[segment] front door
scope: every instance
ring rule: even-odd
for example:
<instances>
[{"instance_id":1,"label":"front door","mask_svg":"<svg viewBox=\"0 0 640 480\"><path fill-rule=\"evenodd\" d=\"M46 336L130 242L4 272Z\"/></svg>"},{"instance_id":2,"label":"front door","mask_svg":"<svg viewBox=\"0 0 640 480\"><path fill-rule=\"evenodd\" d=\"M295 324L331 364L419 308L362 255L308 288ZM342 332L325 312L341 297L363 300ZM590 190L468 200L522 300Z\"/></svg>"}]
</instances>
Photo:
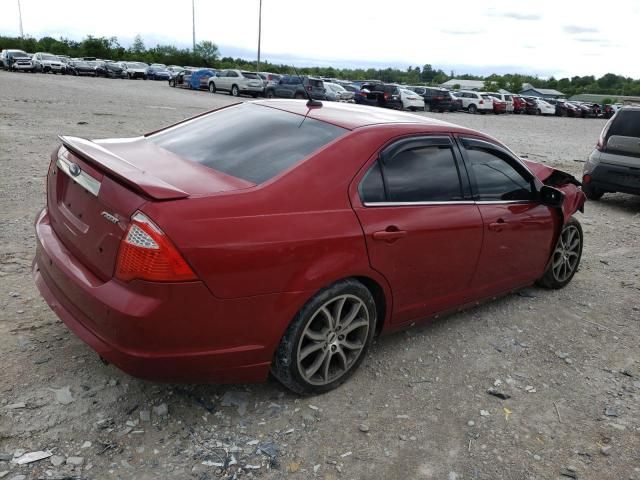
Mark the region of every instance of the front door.
<instances>
[{"instance_id":1,"label":"front door","mask_svg":"<svg viewBox=\"0 0 640 480\"><path fill-rule=\"evenodd\" d=\"M461 145L475 198L484 223L484 239L480 259L473 283L475 295L479 297L490 296L531 283L542 276L553 247L554 235L560 219L551 208L541 204L536 200L534 176L508 152L487 142L470 138L461 138Z\"/></svg>"},{"instance_id":2,"label":"front door","mask_svg":"<svg viewBox=\"0 0 640 480\"><path fill-rule=\"evenodd\" d=\"M454 152L452 140L447 136L424 136L401 140L384 149L379 158L372 164L360 183L358 198L353 205L364 231L371 265L389 281L393 296L393 321L400 323L419 318L454 307L466 300L481 249L483 226L478 208L469 197L466 173L461 168L461 162Z\"/></svg>"}]
</instances>

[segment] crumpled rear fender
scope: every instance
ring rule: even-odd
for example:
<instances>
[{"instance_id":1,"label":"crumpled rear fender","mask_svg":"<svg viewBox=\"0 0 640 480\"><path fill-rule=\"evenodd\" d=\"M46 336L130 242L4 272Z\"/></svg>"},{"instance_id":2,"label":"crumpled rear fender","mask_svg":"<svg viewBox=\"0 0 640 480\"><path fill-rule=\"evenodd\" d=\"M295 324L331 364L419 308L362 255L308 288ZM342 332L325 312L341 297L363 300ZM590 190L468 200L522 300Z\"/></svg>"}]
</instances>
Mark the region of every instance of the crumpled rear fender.
<instances>
[{"instance_id":1,"label":"crumpled rear fender","mask_svg":"<svg viewBox=\"0 0 640 480\"><path fill-rule=\"evenodd\" d=\"M521 159L525 164L536 177L545 184L561 190L566 195L562 206L563 224L567 222L576 211L584 212L584 205L586 200L586 196L582 190L582 184L574 177L568 173L543 164L525 159Z\"/></svg>"}]
</instances>

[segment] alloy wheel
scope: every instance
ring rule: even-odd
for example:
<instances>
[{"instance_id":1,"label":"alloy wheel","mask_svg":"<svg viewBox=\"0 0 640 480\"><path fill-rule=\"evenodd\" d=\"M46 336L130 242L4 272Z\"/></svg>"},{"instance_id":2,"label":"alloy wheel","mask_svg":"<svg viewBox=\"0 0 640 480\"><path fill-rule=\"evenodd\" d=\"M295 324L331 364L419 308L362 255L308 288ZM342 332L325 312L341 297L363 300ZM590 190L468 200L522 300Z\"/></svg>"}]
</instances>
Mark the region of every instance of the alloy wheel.
<instances>
[{"instance_id":1,"label":"alloy wheel","mask_svg":"<svg viewBox=\"0 0 640 480\"><path fill-rule=\"evenodd\" d=\"M309 383L315 385L326 385L346 374L357 361L366 345L370 326L370 320L368 310L363 301L355 295L346 294L335 297L324 303L311 317L304 329L297 347L297 366L301 376Z\"/></svg>"},{"instance_id":2,"label":"alloy wheel","mask_svg":"<svg viewBox=\"0 0 640 480\"><path fill-rule=\"evenodd\" d=\"M559 282L563 282L569 278L575 271L579 263L581 248L581 238L580 233L575 225L567 225L563 230L559 238L553 255L552 264L552 270L554 278Z\"/></svg>"}]
</instances>

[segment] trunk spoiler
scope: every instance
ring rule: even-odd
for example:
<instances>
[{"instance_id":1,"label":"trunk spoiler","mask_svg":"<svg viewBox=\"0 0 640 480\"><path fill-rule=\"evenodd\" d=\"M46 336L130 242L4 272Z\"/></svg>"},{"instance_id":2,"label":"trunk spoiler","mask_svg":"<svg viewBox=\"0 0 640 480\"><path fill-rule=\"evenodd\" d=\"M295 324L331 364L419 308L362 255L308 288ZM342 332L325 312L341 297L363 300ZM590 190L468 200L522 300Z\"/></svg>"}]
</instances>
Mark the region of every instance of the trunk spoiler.
<instances>
[{"instance_id":1,"label":"trunk spoiler","mask_svg":"<svg viewBox=\"0 0 640 480\"><path fill-rule=\"evenodd\" d=\"M181 190L137 167L121 157L111 152L102 146L83 138L66 136L58 136L62 143L68 150L104 170L106 174L115 178L129 187L155 200L170 200L186 198L189 194Z\"/></svg>"}]
</instances>

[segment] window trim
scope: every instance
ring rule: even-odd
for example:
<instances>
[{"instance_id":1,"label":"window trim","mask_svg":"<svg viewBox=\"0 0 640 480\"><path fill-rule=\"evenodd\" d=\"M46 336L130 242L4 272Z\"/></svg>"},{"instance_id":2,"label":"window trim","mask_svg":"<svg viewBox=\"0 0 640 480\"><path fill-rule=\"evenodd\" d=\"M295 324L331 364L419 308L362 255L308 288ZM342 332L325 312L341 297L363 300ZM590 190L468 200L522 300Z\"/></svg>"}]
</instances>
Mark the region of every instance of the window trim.
<instances>
[{"instance_id":1,"label":"window trim","mask_svg":"<svg viewBox=\"0 0 640 480\"><path fill-rule=\"evenodd\" d=\"M414 135L395 140L383 148L375 158L365 169L364 173L357 182L356 193L361 203L365 208L378 207L426 206L447 205L471 205L475 203L471 195L469 180L460 150L452 134L444 133L429 135ZM389 193L384 171L384 161L392 158L406 150L424 147L432 147L434 146L444 146L450 148L458 175L460 190L462 196L461 200L435 201L419 201L413 202L389 201ZM366 177L376 164L379 166L386 202L364 202L361 187Z\"/></svg>"},{"instance_id":2,"label":"window trim","mask_svg":"<svg viewBox=\"0 0 640 480\"><path fill-rule=\"evenodd\" d=\"M473 199L477 205L506 204L527 204L536 202L539 185L537 178L513 153L504 147L486 140L471 136L465 135L456 135L455 137L463 160L471 189L471 194ZM475 175L471 167L471 163L466 151L474 149L484 151L490 154L494 155L503 160L525 179L529 182L531 190L531 198L527 200L481 200L479 196L477 182Z\"/></svg>"}]
</instances>

